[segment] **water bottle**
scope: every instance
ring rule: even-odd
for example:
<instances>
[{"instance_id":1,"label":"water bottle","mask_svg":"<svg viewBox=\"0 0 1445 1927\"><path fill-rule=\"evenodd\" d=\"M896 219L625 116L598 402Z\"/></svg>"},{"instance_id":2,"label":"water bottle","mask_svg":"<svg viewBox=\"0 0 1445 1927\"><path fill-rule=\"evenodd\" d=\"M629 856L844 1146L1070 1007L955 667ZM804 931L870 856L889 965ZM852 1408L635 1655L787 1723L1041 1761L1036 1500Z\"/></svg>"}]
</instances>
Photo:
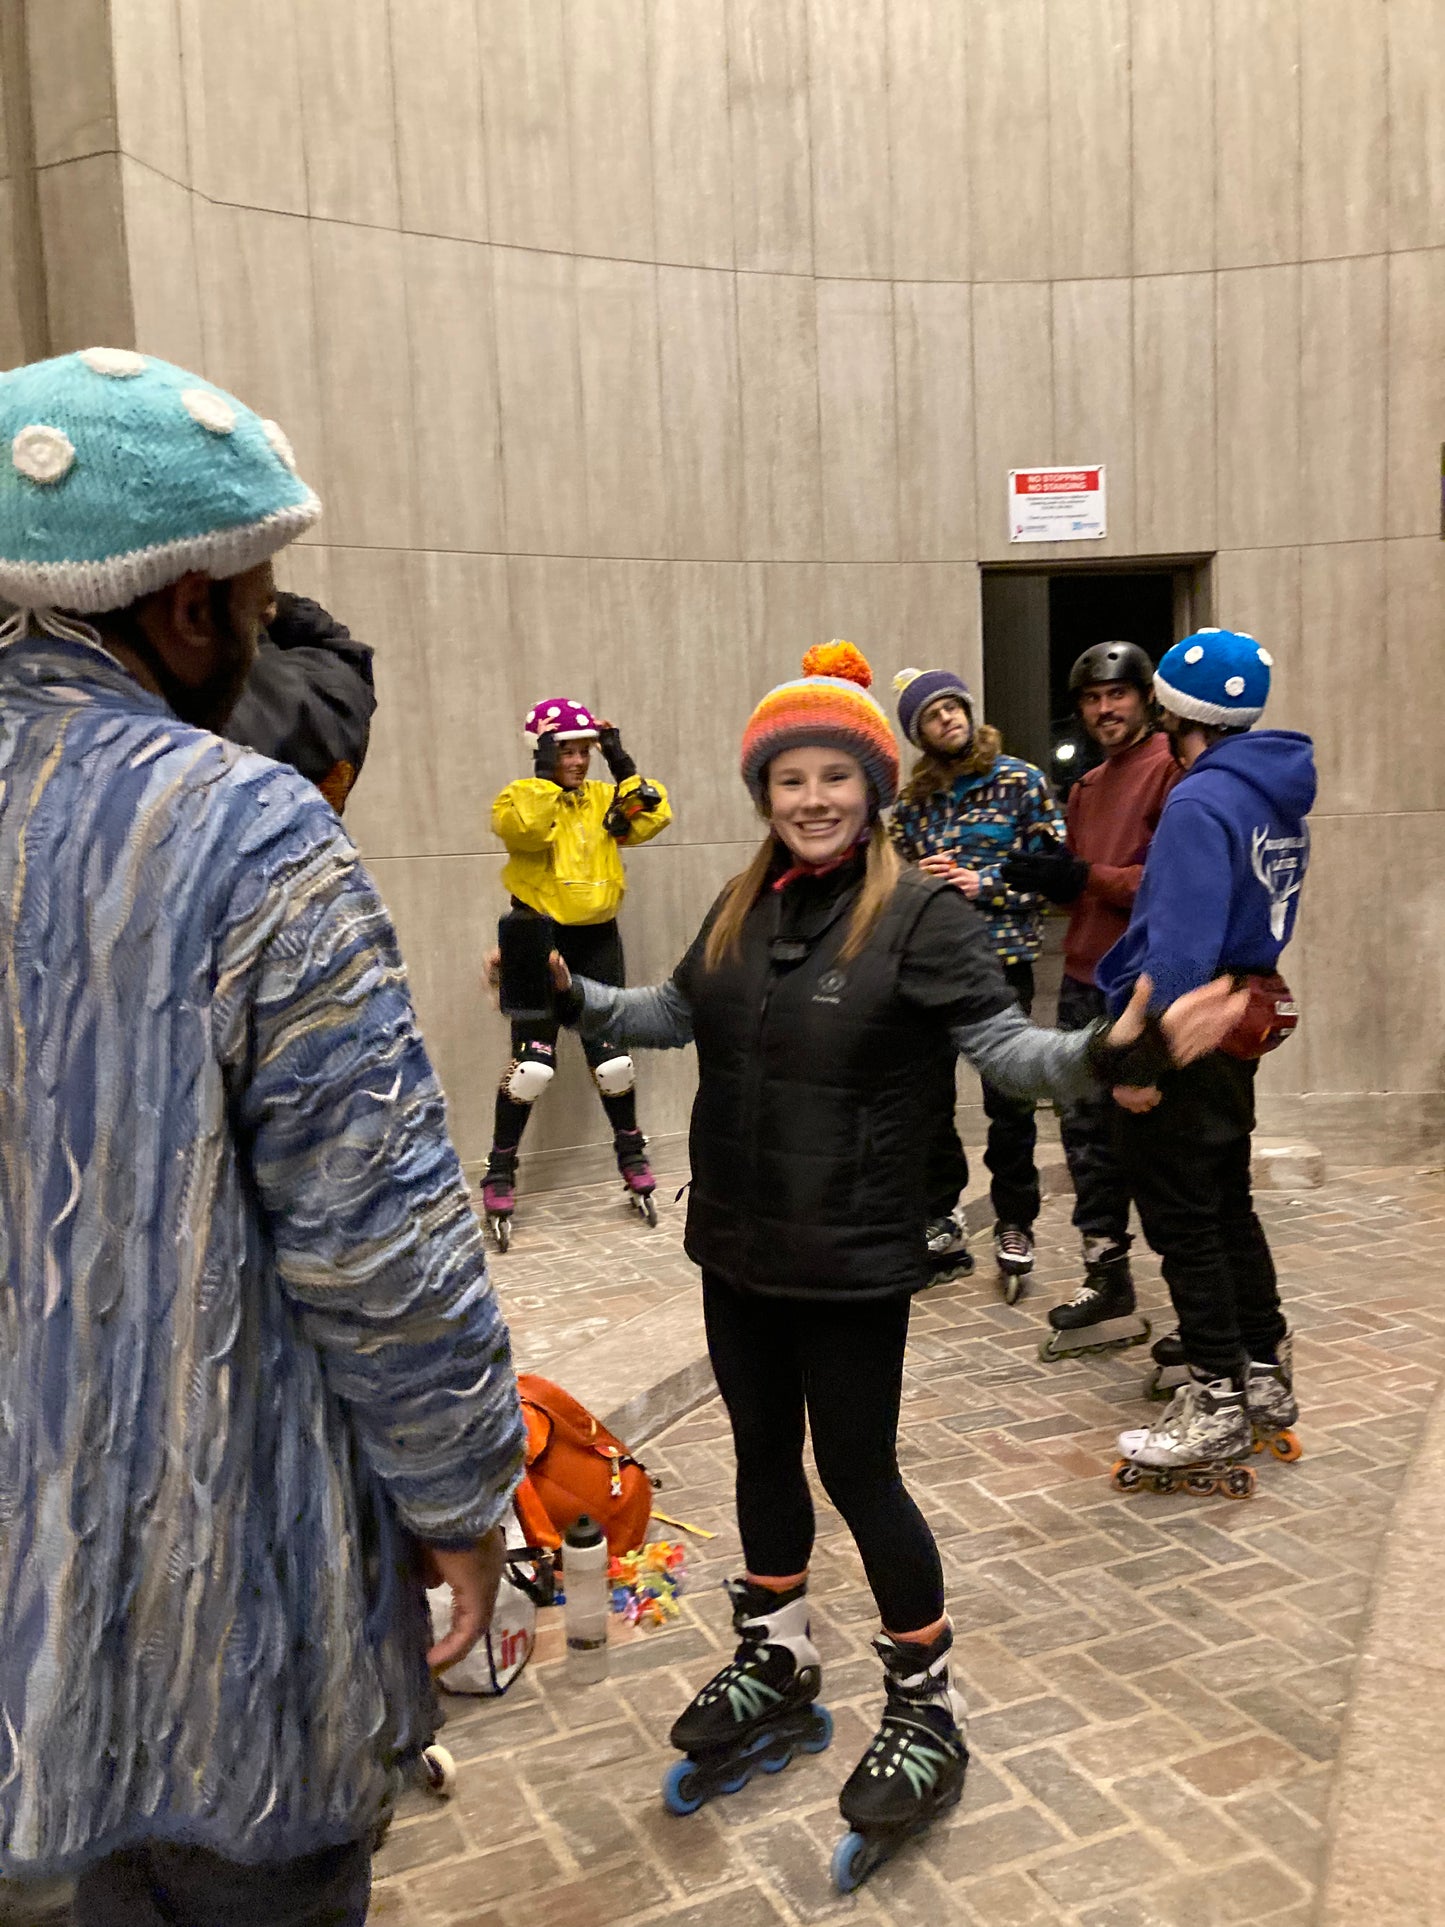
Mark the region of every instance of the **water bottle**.
<instances>
[{"instance_id":1,"label":"water bottle","mask_svg":"<svg viewBox=\"0 0 1445 1927\"><path fill-rule=\"evenodd\" d=\"M563 1564L565 1591L564 1614L568 1679L575 1685L595 1684L606 1677L608 1669L607 1634L610 1601L607 1580L610 1552L601 1527L584 1514L565 1532Z\"/></svg>"}]
</instances>

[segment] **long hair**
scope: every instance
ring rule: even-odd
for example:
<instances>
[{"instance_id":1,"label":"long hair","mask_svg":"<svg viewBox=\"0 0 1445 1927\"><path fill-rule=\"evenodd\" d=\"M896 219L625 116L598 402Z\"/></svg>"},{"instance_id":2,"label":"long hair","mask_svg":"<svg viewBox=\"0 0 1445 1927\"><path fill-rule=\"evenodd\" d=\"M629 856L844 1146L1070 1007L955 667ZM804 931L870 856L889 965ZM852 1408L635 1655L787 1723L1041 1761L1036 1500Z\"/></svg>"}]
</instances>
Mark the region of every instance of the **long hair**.
<instances>
[{"instance_id":1,"label":"long hair","mask_svg":"<svg viewBox=\"0 0 1445 1927\"><path fill-rule=\"evenodd\" d=\"M922 802L938 791L949 787L958 776L987 774L1001 754L1001 736L997 729L984 722L975 726L967 752L962 758L941 758L926 749L915 763L902 797L903 801L914 804Z\"/></svg>"},{"instance_id":2,"label":"long hair","mask_svg":"<svg viewBox=\"0 0 1445 1927\"><path fill-rule=\"evenodd\" d=\"M840 953L840 961L849 962L863 949L892 898L904 867L881 821L874 820L868 836L863 883L850 915L846 938ZM711 970L739 953L742 931L748 915L764 891L778 844L771 833L759 848L748 867L728 884L722 905L710 931L704 953L705 968Z\"/></svg>"}]
</instances>

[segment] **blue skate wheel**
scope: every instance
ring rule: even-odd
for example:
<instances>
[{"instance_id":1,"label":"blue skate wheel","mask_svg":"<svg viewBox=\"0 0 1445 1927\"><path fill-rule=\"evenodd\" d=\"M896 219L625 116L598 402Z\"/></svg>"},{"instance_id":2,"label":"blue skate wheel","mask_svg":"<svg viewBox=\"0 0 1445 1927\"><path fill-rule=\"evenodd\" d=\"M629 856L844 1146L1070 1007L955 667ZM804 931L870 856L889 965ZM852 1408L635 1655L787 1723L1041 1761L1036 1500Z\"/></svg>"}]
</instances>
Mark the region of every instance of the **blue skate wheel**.
<instances>
[{"instance_id":1,"label":"blue skate wheel","mask_svg":"<svg viewBox=\"0 0 1445 1927\"><path fill-rule=\"evenodd\" d=\"M834 1727L832 1716L828 1709L815 1703L813 1708L816 1724L813 1732L801 1742L801 1751L810 1754L819 1753L827 1749L833 1739Z\"/></svg>"},{"instance_id":2,"label":"blue skate wheel","mask_svg":"<svg viewBox=\"0 0 1445 1927\"><path fill-rule=\"evenodd\" d=\"M718 1791L724 1795L732 1795L742 1790L748 1783L757 1765L756 1761L750 1760L729 1778L719 1783Z\"/></svg>"},{"instance_id":3,"label":"blue skate wheel","mask_svg":"<svg viewBox=\"0 0 1445 1927\"><path fill-rule=\"evenodd\" d=\"M704 1802L705 1792L703 1777L690 1759L683 1759L674 1763L665 1776L662 1788L664 1802L670 1812L682 1816L696 1812Z\"/></svg>"},{"instance_id":4,"label":"blue skate wheel","mask_svg":"<svg viewBox=\"0 0 1445 1927\"><path fill-rule=\"evenodd\" d=\"M866 1837L857 1831L849 1831L838 1843L833 1852L830 1865L831 1875L836 1889L841 1893L850 1893L860 1885L868 1870L868 1845Z\"/></svg>"}]
</instances>

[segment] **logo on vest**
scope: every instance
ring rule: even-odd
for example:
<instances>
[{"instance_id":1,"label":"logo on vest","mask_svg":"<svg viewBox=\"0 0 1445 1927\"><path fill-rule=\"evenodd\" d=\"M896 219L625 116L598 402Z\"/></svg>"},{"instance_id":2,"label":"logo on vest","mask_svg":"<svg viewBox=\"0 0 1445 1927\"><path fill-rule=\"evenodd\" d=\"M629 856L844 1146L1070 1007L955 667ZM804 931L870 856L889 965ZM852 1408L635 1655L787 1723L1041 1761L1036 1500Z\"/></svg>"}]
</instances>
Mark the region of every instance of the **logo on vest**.
<instances>
[{"instance_id":1,"label":"logo on vest","mask_svg":"<svg viewBox=\"0 0 1445 1927\"><path fill-rule=\"evenodd\" d=\"M830 969L821 976L812 999L814 1003L838 1005L841 1000L841 993L846 985L846 973L836 969Z\"/></svg>"}]
</instances>

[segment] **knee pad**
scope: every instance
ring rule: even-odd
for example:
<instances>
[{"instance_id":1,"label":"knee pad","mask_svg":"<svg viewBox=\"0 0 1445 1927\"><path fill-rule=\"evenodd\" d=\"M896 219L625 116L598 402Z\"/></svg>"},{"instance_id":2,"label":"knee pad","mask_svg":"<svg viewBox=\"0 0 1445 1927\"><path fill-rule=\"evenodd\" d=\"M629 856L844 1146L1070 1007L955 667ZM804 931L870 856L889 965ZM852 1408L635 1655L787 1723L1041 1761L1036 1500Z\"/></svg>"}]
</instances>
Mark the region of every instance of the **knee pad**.
<instances>
[{"instance_id":1,"label":"knee pad","mask_svg":"<svg viewBox=\"0 0 1445 1927\"><path fill-rule=\"evenodd\" d=\"M501 1091L514 1101L526 1105L534 1103L543 1093L554 1076L553 1047L539 1044L526 1044L510 1065L501 1082Z\"/></svg>"},{"instance_id":2,"label":"knee pad","mask_svg":"<svg viewBox=\"0 0 1445 1927\"><path fill-rule=\"evenodd\" d=\"M593 1067L594 1080L601 1095L607 1097L624 1095L635 1087L635 1067L631 1056L624 1054L609 1059Z\"/></svg>"}]
</instances>

